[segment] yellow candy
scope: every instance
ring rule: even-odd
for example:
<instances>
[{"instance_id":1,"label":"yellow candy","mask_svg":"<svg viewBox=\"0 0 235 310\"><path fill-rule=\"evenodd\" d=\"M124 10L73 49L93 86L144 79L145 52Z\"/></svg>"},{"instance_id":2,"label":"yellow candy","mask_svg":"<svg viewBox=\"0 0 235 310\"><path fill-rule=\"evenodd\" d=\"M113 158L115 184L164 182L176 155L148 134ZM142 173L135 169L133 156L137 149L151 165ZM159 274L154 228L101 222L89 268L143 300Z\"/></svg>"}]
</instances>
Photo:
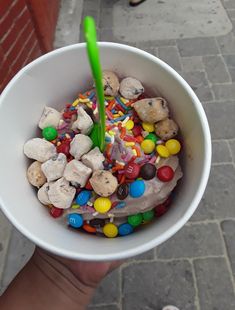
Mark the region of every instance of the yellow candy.
<instances>
[{"instance_id":1,"label":"yellow candy","mask_svg":"<svg viewBox=\"0 0 235 310\"><path fill-rule=\"evenodd\" d=\"M167 146L162 145L158 145L156 148L156 150L160 157L166 158L170 156L169 150L165 147Z\"/></svg>"},{"instance_id":2,"label":"yellow candy","mask_svg":"<svg viewBox=\"0 0 235 310\"><path fill-rule=\"evenodd\" d=\"M113 238L117 236L118 234L118 230L117 226L112 223L108 223L104 225L103 230L104 235L109 238Z\"/></svg>"},{"instance_id":3,"label":"yellow candy","mask_svg":"<svg viewBox=\"0 0 235 310\"><path fill-rule=\"evenodd\" d=\"M76 204L74 204L70 207L73 209L81 208L80 207L80 205Z\"/></svg>"},{"instance_id":4,"label":"yellow candy","mask_svg":"<svg viewBox=\"0 0 235 310\"><path fill-rule=\"evenodd\" d=\"M145 154L149 154L153 152L155 147L155 143L151 140L147 139L143 141L142 141L141 145L141 149L143 150Z\"/></svg>"},{"instance_id":5,"label":"yellow candy","mask_svg":"<svg viewBox=\"0 0 235 310\"><path fill-rule=\"evenodd\" d=\"M72 106L76 107L78 105L79 101L77 98L72 104Z\"/></svg>"},{"instance_id":6,"label":"yellow candy","mask_svg":"<svg viewBox=\"0 0 235 310\"><path fill-rule=\"evenodd\" d=\"M130 146L134 146L135 144L135 142L125 142L125 146L128 146L126 147Z\"/></svg>"},{"instance_id":7,"label":"yellow candy","mask_svg":"<svg viewBox=\"0 0 235 310\"><path fill-rule=\"evenodd\" d=\"M111 207L111 203L112 204L110 199L108 198L102 197L100 197L96 199L94 203L94 207L97 212L101 213L105 213L109 211Z\"/></svg>"},{"instance_id":8,"label":"yellow candy","mask_svg":"<svg viewBox=\"0 0 235 310\"><path fill-rule=\"evenodd\" d=\"M134 125L134 122L132 120L128 120L125 125L126 129L129 130L133 129Z\"/></svg>"},{"instance_id":9,"label":"yellow candy","mask_svg":"<svg viewBox=\"0 0 235 310\"><path fill-rule=\"evenodd\" d=\"M166 147L170 153L170 154L174 155L180 152L181 146L180 142L178 140L174 139L169 139L171 140L168 140L165 144Z\"/></svg>"},{"instance_id":10,"label":"yellow candy","mask_svg":"<svg viewBox=\"0 0 235 310\"><path fill-rule=\"evenodd\" d=\"M155 128L154 129L154 124L143 122L142 125L143 129L148 132L154 132Z\"/></svg>"}]
</instances>

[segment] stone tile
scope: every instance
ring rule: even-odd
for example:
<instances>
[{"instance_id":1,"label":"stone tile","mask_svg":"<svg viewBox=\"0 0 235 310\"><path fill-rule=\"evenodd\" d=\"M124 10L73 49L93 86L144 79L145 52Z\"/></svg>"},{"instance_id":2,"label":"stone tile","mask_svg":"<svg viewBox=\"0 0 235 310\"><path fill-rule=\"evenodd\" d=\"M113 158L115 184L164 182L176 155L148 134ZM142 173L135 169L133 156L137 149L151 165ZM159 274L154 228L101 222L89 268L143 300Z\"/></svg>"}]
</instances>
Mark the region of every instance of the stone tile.
<instances>
[{"instance_id":1,"label":"stone tile","mask_svg":"<svg viewBox=\"0 0 235 310\"><path fill-rule=\"evenodd\" d=\"M227 71L224 63L221 56L205 56L204 55L203 60L205 67L205 69L207 73L208 80L212 83L221 83L230 82L230 77Z\"/></svg>"},{"instance_id":2,"label":"stone tile","mask_svg":"<svg viewBox=\"0 0 235 310\"><path fill-rule=\"evenodd\" d=\"M235 162L235 140L231 140L233 141L229 141L229 144L231 149L233 161Z\"/></svg>"},{"instance_id":3,"label":"stone tile","mask_svg":"<svg viewBox=\"0 0 235 310\"><path fill-rule=\"evenodd\" d=\"M223 232L224 237L228 253L231 265L232 270L235 277L235 238L234 240L235 232L235 221L229 220L227 220L223 222L222 221L221 225Z\"/></svg>"},{"instance_id":4,"label":"stone tile","mask_svg":"<svg viewBox=\"0 0 235 310\"><path fill-rule=\"evenodd\" d=\"M5 264L5 260L8 248L9 242L10 239L12 226L0 209L0 285L1 283L1 279Z\"/></svg>"},{"instance_id":5,"label":"stone tile","mask_svg":"<svg viewBox=\"0 0 235 310\"><path fill-rule=\"evenodd\" d=\"M192 39L181 39L177 40L177 43L179 50L181 56L194 56L213 55L218 54L219 52L216 42L214 38L196 38Z\"/></svg>"},{"instance_id":6,"label":"stone tile","mask_svg":"<svg viewBox=\"0 0 235 310\"><path fill-rule=\"evenodd\" d=\"M100 8L100 1L103 2L103 0L99 0L93 1L95 0L84 0L83 3L83 11L90 10L99 10Z\"/></svg>"},{"instance_id":7,"label":"stone tile","mask_svg":"<svg viewBox=\"0 0 235 310\"><path fill-rule=\"evenodd\" d=\"M235 19L235 9L230 9L232 10L227 10L227 12L228 16L232 19Z\"/></svg>"},{"instance_id":8,"label":"stone tile","mask_svg":"<svg viewBox=\"0 0 235 310\"><path fill-rule=\"evenodd\" d=\"M106 277L101 283L97 289L91 303L93 305L114 303L119 301L120 296L120 292L119 287L120 286L119 279L119 269L117 269Z\"/></svg>"},{"instance_id":9,"label":"stone tile","mask_svg":"<svg viewBox=\"0 0 235 310\"><path fill-rule=\"evenodd\" d=\"M111 304L109 305L93 306L92 305L88 306L88 309L93 310L120 310L120 307L117 305Z\"/></svg>"},{"instance_id":10,"label":"stone tile","mask_svg":"<svg viewBox=\"0 0 235 310\"><path fill-rule=\"evenodd\" d=\"M183 310L196 310L194 303L195 294L192 274L191 265L186 261L174 261L172 262L161 262L141 263L130 265L123 269L123 310L132 310L153 309L160 310L164 306L168 304L173 304Z\"/></svg>"},{"instance_id":11,"label":"stone tile","mask_svg":"<svg viewBox=\"0 0 235 310\"><path fill-rule=\"evenodd\" d=\"M130 257L130 261L146 260L150 260L154 259L154 251L153 249L144 253L131 258Z\"/></svg>"},{"instance_id":12,"label":"stone tile","mask_svg":"<svg viewBox=\"0 0 235 310\"><path fill-rule=\"evenodd\" d=\"M227 266L224 258L212 258L206 259L196 260L194 263L198 289L200 307L204 310L220 309L227 310L235 309L235 298L234 294L231 280Z\"/></svg>"},{"instance_id":13,"label":"stone tile","mask_svg":"<svg viewBox=\"0 0 235 310\"><path fill-rule=\"evenodd\" d=\"M214 99L211 88L209 86L205 86L203 85L198 88L194 90L200 101L203 102L212 101Z\"/></svg>"},{"instance_id":14,"label":"stone tile","mask_svg":"<svg viewBox=\"0 0 235 310\"><path fill-rule=\"evenodd\" d=\"M198 89L199 87L203 86L207 86L208 84L208 82L204 71L196 71L192 72L183 72L182 74L184 78L189 84L193 89L194 91Z\"/></svg>"},{"instance_id":15,"label":"stone tile","mask_svg":"<svg viewBox=\"0 0 235 310\"><path fill-rule=\"evenodd\" d=\"M224 219L232 217L235 217L235 210L234 206L235 196L235 170L233 164L226 164L224 165L212 166L209 181L205 192L201 202L198 208L192 217L190 221L200 221L210 219Z\"/></svg>"},{"instance_id":16,"label":"stone tile","mask_svg":"<svg viewBox=\"0 0 235 310\"><path fill-rule=\"evenodd\" d=\"M178 51L176 47L174 46L170 46L166 47L159 47L158 51L159 53L159 58L166 62L168 64L172 67L177 71L181 71L181 65Z\"/></svg>"},{"instance_id":17,"label":"stone tile","mask_svg":"<svg viewBox=\"0 0 235 310\"><path fill-rule=\"evenodd\" d=\"M176 45L176 41L173 39L167 39L163 40L151 40L136 42L136 47L143 49L147 47L159 47L170 46L174 46Z\"/></svg>"},{"instance_id":18,"label":"stone tile","mask_svg":"<svg viewBox=\"0 0 235 310\"><path fill-rule=\"evenodd\" d=\"M16 275L24 266L32 255L35 247L33 243L30 241L14 228L13 227L12 231L7 257L6 263L3 275L2 284L6 288L12 280L13 280Z\"/></svg>"},{"instance_id":19,"label":"stone tile","mask_svg":"<svg viewBox=\"0 0 235 310\"><path fill-rule=\"evenodd\" d=\"M223 58L224 56L225 63L226 63L228 67L235 67L235 55L224 55Z\"/></svg>"},{"instance_id":20,"label":"stone tile","mask_svg":"<svg viewBox=\"0 0 235 310\"><path fill-rule=\"evenodd\" d=\"M186 72L203 71L204 69L204 65L202 61L202 57L200 56L193 56L191 57L182 57L181 60L183 71Z\"/></svg>"},{"instance_id":21,"label":"stone tile","mask_svg":"<svg viewBox=\"0 0 235 310\"><path fill-rule=\"evenodd\" d=\"M113 26L113 20L112 9L110 8L104 8L106 9L102 9L100 15L100 22L99 24L100 28L112 28Z\"/></svg>"},{"instance_id":22,"label":"stone tile","mask_svg":"<svg viewBox=\"0 0 235 310\"><path fill-rule=\"evenodd\" d=\"M234 100L235 98L235 83L232 83L228 84L221 84L213 85L212 88L214 92L216 101L217 100Z\"/></svg>"},{"instance_id":23,"label":"stone tile","mask_svg":"<svg viewBox=\"0 0 235 310\"><path fill-rule=\"evenodd\" d=\"M229 33L229 34L222 36L217 37L216 39L219 45L220 50L222 54L231 54L235 53L235 38L233 34L234 33Z\"/></svg>"},{"instance_id":24,"label":"stone tile","mask_svg":"<svg viewBox=\"0 0 235 310\"><path fill-rule=\"evenodd\" d=\"M229 147L227 142L222 140L218 140L220 141L212 141L212 163L230 162L232 161L232 158L230 152Z\"/></svg>"},{"instance_id":25,"label":"stone tile","mask_svg":"<svg viewBox=\"0 0 235 310\"><path fill-rule=\"evenodd\" d=\"M119 2L121 1L119 0L101 0L101 6L102 10L104 8L111 8ZM92 0L93 3L94 0Z\"/></svg>"},{"instance_id":26,"label":"stone tile","mask_svg":"<svg viewBox=\"0 0 235 310\"><path fill-rule=\"evenodd\" d=\"M223 3L225 8L228 9L235 9L235 4L234 0L225 0Z\"/></svg>"},{"instance_id":27,"label":"stone tile","mask_svg":"<svg viewBox=\"0 0 235 310\"><path fill-rule=\"evenodd\" d=\"M235 82L235 67L228 67L228 69L232 82Z\"/></svg>"},{"instance_id":28,"label":"stone tile","mask_svg":"<svg viewBox=\"0 0 235 310\"><path fill-rule=\"evenodd\" d=\"M186 258L201 257L216 255L223 255L222 241L219 230L218 225L214 223L210 223L208 224L199 224L187 225L182 228L179 232L167 241L161 245L157 247L157 258L169 259L174 258Z\"/></svg>"},{"instance_id":29,"label":"stone tile","mask_svg":"<svg viewBox=\"0 0 235 310\"><path fill-rule=\"evenodd\" d=\"M217 102L204 104L204 108L209 122L212 138L217 140L222 139L232 139L234 138L235 128L235 106L234 102L229 102L224 101L226 102Z\"/></svg>"}]
</instances>

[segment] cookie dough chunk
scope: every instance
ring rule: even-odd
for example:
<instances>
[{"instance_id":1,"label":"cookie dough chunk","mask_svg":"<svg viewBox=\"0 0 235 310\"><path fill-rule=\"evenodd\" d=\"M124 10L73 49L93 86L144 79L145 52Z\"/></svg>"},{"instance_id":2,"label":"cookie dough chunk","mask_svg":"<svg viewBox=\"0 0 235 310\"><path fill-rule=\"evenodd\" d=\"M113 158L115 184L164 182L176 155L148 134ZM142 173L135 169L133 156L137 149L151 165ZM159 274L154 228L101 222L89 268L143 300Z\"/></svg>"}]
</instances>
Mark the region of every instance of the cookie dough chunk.
<instances>
[{"instance_id":1,"label":"cookie dough chunk","mask_svg":"<svg viewBox=\"0 0 235 310\"><path fill-rule=\"evenodd\" d=\"M52 127L57 128L58 125L61 118L61 113L56 110L53 108L49 107L45 107L44 109L38 125L40 129L43 129L47 127Z\"/></svg>"},{"instance_id":2,"label":"cookie dough chunk","mask_svg":"<svg viewBox=\"0 0 235 310\"><path fill-rule=\"evenodd\" d=\"M64 172L65 167L67 163L67 159L65 154L61 153L58 154L54 156L49 160L44 163L43 163L41 168L46 177L48 182L50 182L58 179L62 177Z\"/></svg>"},{"instance_id":3,"label":"cookie dough chunk","mask_svg":"<svg viewBox=\"0 0 235 310\"><path fill-rule=\"evenodd\" d=\"M92 172L92 171L89 167L85 166L82 162L76 160L72 160L67 164L64 172L64 176L66 180L81 186L82 187L84 187L86 183Z\"/></svg>"},{"instance_id":4,"label":"cookie dough chunk","mask_svg":"<svg viewBox=\"0 0 235 310\"><path fill-rule=\"evenodd\" d=\"M37 196L39 200L43 205L47 205L51 204L50 199L49 201L48 193L50 185L49 183L45 183L39 190L38 189Z\"/></svg>"},{"instance_id":5,"label":"cookie dough chunk","mask_svg":"<svg viewBox=\"0 0 235 310\"><path fill-rule=\"evenodd\" d=\"M120 84L120 90L119 90L122 96L127 99L136 99L144 92L144 88L140 81L139 81L136 79L131 77L127 77L122 80Z\"/></svg>"},{"instance_id":6,"label":"cookie dough chunk","mask_svg":"<svg viewBox=\"0 0 235 310\"><path fill-rule=\"evenodd\" d=\"M168 117L169 113L169 111L166 100L162 98L158 97L156 98L149 98L136 101L133 106L137 113L140 119L144 122L151 123L155 123L164 119Z\"/></svg>"},{"instance_id":7,"label":"cookie dough chunk","mask_svg":"<svg viewBox=\"0 0 235 310\"><path fill-rule=\"evenodd\" d=\"M33 138L26 142L24 146L24 153L27 157L35 160L40 162L44 162L48 160L58 153L56 151L56 147L51 143L50 142L40 138Z\"/></svg>"},{"instance_id":8,"label":"cookie dough chunk","mask_svg":"<svg viewBox=\"0 0 235 310\"><path fill-rule=\"evenodd\" d=\"M39 163L41 162L35 161L29 167L27 171L27 178L30 184L31 184L34 186L39 188L40 187L46 182L46 178L42 170L41 165L43 164Z\"/></svg>"},{"instance_id":9,"label":"cookie dough chunk","mask_svg":"<svg viewBox=\"0 0 235 310\"><path fill-rule=\"evenodd\" d=\"M171 119L167 118L155 124L155 132L161 139L166 140L170 139L177 135L179 129L177 124Z\"/></svg>"},{"instance_id":10,"label":"cookie dough chunk","mask_svg":"<svg viewBox=\"0 0 235 310\"><path fill-rule=\"evenodd\" d=\"M93 126L93 122L91 118L84 109L80 106L78 106L77 111L77 120L73 123L72 128L74 130L79 130L82 134L87 135L91 132Z\"/></svg>"},{"instance_id":11,"label":"cookie dough chunk","mask_svg":"<svg viewBox=\"0 0 235 310\"><path fill-rule=\"evenodd\" d=\"M111 172L103 170L98 170L96 171L95 171L90 179L90 182L93 189L97 194L103 197L107 197L111 195L116 191L118 184L116 177L113 176Z\"/></svg>"},{"instance_id":12,"label":"cookie dough chunk","mask_svg":"<svg viewBox=\"0 0 235 310\"><path fill-rule=\"evenodd\" d=\"M103 77L102 82L103 80L104 94L107 96L115 96L118 94L119 86L119 82L118 78L116 74L110 71L103 71Z\"/></svg>"},{"instance_id":13,"label":"cookie dough chunk","mask_svg":"<svg viewBox=\"0 0 235 310\"><path fill-rule=\"evenodd\" d=\"M50 201L55 207L63 209L68 209L71 205L76 193L76 189L72 186L70 186L69 182L63 177L53 183L49 186L48 195Z\"/></svg>"},{"instance_id":14,"label":"cookie dough chunk","mask_svg":"<svg viewBox=\"0 0 235 310\"><path fill-rule=\"evenodd\" d=\"M105 167L103 167L103 161L106 159L100 151L98 147L96 147L93 149L88 153L82 156L82 161L85 166L90 167L93 171L97 170L101 170Z\"/></svg>"},{"instance_id":15,"label":"cookie dough chunk","mask_svg":"<svg viewBox=\"0 0 235 310\"><path fill-rule=\"evenodd\" d=\"M83 155L89 152L92 147L93 144L91 139L87 136L82 134L77 134L73 139L70 144L70 153L75 159L79 160L81 157Z\"/></svg>"}]
</instances>

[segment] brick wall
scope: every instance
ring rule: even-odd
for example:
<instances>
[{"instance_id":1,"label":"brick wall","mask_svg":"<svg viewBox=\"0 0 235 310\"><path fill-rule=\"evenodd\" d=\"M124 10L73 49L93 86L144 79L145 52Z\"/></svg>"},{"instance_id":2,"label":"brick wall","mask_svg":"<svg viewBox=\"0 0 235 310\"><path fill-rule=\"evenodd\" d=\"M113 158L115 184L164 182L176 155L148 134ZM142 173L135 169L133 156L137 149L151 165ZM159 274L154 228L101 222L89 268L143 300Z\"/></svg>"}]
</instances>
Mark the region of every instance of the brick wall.
<instances>
[{"instance_id":1,"label":"brick wall","mask_svg":"<svg viewBox=\"0 0 235 310\"><path fill-rule=\"evenodd\" d=\"M52 50L54 34L57 19L59 4L59 0L0 0L0 93L9 81L21 68L34 59L46 52Z\"/></svg>"}]
</instances>

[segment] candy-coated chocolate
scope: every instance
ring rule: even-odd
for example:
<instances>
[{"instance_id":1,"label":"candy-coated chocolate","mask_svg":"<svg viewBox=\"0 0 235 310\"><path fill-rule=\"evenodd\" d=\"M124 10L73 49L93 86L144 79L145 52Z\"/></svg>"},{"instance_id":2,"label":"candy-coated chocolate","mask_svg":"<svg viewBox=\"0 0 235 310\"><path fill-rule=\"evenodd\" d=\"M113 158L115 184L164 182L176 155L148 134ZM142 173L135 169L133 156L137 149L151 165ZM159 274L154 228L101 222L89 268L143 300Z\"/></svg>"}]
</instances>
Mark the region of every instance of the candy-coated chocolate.
<instances>
[{"instance_id":1,"label":"candy-coated chocolate","mask_svg":"<svg viewBox=\"0 0 235 310\"><path fill-rule=\"evenodd\" d=\"M136 198L140 197L144 194L145 190L145 184L143 180L137 180L135 181L130 184L130 196L134 198Z\"/></svg>"},{"instance_id":2,"label":"candy-coated chocolate","mask_svg":"<svg viewBox=\"0 0 235 310\"><path fill-rule=\"evenodd\" d=\"M146 139L143 142L142 140L141 147L141 148L145 154L149 154L152 153L155 147L155 143L152 140Z\"/></svg>"},{"instance_id":3,"label":"candy-coated chocolate","mask_svg":"<svg viewBox=\"0 0 235 310\"><path fill-rule=\"evenodd\" d=\"M137 164L133 162L128 163L125 167L125 173L126 177L130 179L134 179L138 177L140 170L140 166Z\"/></svg>"},{"instance_id":4,"label":"candy-coated chocolate","mask_svg":"<svg viewBox=\"0 0 235 310\"><path fill-rule=\"evenodd\" d=\"M143 220L146 221L151 221L154 217L154 211L152 210L148 211L147 211L143 213L142 212Z\"/></svg>"},{"instance_id":5,"label":"candy-coated chocolate","mask_svg":"<svg viewBox=\"0 0 235 310\"><path fill-rule=\"evenodd\" d=\"M116 192L117 197L119 200L123 200L128 196L129 192L129 185L126 183L122 183L124 184L119 185Z\"/></svg>"},{"instance_id":6,"label":"candy-coated chocolate","mask_svg":"<svg viewBox=\"0 0 235 310\"><path fill-rule=\"evenodd\" d=\"M135 125L132 130L133 135L136 137L140 135L141 135L142 129L140 125Z\"/></svg>"},{"instance_id":7,"label":"candy-coated chocolate","mask_svg":"<svg viewBox=\"0 0 235 310\"><path fill-rule=\"evenodd\" d=\"M58 134L57 130L53 127L46 127L42 130L42 134L43 138L49 141L51 141L55 139L57 139L55 138L59 135Z\"/></svg>"},{"instance_id":8,"label":"candy-coated chocolate","mask_svg":"<svg viewBox=\"0 0 235 310\"><path fill-rule=\"evenodd\" d=\"M142 214L138 213L140 214L129 215L128 218L128 222L131 226L135 227L139 226L142 222L143 221L143 217Z\"/></svg>"},{"instance_id":9,"label":"candy-coated chocolate","mask_svg":"<svg viewBox=\"0 0 235 310\"><path fill-rule=\"evenodd\" d=\"M68 214L67 217L67 221L70 226L74 228L80 228L83 224L83 219L81 215L76 213L71 213L73 214Z\"/></svg>"},{"instance_id":10,"label":"candy-coated chocolate","mask_svg":"<svg viewBox=\"0 0 235 310\"><path fill-rule=\"evenodd\" d=\"M82 190L77 196L76 199L76 203L81 206L86 205L89 200L90 199L92 194L91 195L91 191L86 190Z\"/></svg>"},{"instance_id":11,"label":"candy-coated chocolate","mask_svg":"<svg viewBox=\"0 0 235 310\"><path fill-rule=\"evenodd\" d=\"M111 207L111 203L112 204L110 199L105 197L100 197L96 199L94 203L94 207L97 212L101 213L105 213L109 211Z\"/></svg>"},{"instance_id":12,"label":"candy-coated chocolate","mask_svg":"<svg viewBox=\"0 0 235 310\"><path fill-rule=\"evenodd\" d=\"M117 236L118 234L118 229L116 225L112 223L107 223L103 228L103 232L105 236L109 238L113 238Z\"/></svg>"},{"instance_id":13,"label":"candy-coated chocolate","mask_svg":"<svg viewBox=\"0 0 235 310\"><path fill-rule=\"evenodd\" d=\"M63 213L63 209L57 208L53 206L49 209L51 210L49 211L51 216L55 218L56 218L60 217Z\"/></svg>"},{"instance_id":14,"label":"candy-coated chocolate","mask_svg":"<svg viewBox=\"0 0 235 310\"><path fill-rule=\"evenodd\" d=\"M155 129L154 124L150 123L143 122L142 125L143 129L148 132L154 132Z\"/></svg>"},{"instance_id":15,"label":"candy-coated chocolate","mask_svg":"<svg viewBox=\"0 0 235 310\"><path fill-rule=\"evenodd\" d=\"M168 182L172 180L174 176L174 172L172 168L169 166L164 166L160 167L157 171L157 176L160 181L164 182Z\"/></svg>"},{"instance_id":16,"label":"candy-coated chocolate","mask_svg":"<svg viewBox=\"0 0 235 310\"><path fill-rule=\"evenodd\" d=\"M156 175L156 167L155 165L150 163L147 163L143 165L140 169L140 176L145 180L149 180L153 179Z\"/></svg>"},{"instance_id":17,"label":"candy-coated chocolate","mask_svg":"<svg viewBox=\"0 0 235 310\"><path fill-rule=\"evenodd\" d=\"M84 224L82 227L86 232L91 233L96 233L96 228L88 224Z\"/></svg>"},{"instance_id":18,"label":"candy-coated chocolate","mask_svg":"<svg viewBox=\"0 0 235 310\"><path fill-rule=\"evenodd\" d=\"M166 147L167 146L161 145L157 145L156 150L160 157L167 158L170 156L170 152L169 151Z\"/></svg>"},{"instance_id":19,"label":"candy-coated chocolate","mask_svg":"<svg viewBox=\"0 0 235 310\"><path fill-rule=\"evenodd\" d=\"M168 140L165 144L165 145L168 150L170 154L175 155L179 153L181 148L181 145L179 141L175 139L172 139Z\"/></svg>"},{"instance_id":20,"label":"candy-coated chocolate","mask_svg":"<svg viewBox=\"0 0 235 310\"><path fill-rule=\"evenodd\" d=\"M145 141L147 139L148 140L152 140L156 145L156 142L160 139L155 135L157 134L155 134L151 132L152 133L150 133L145 137Z\"/></svg>"},{"instance_id":21,"label":"candy-coated chocolate","mask_svg":"<svg viewBox=\"0 0 235 310\"><path fill-rule=\"evenodd\" d=\"M125 223L121 224L118 228L118 232L120 236L125 236L131 234L133 231L133 226L128 223Z\"/></svg>"}]
</instances>

